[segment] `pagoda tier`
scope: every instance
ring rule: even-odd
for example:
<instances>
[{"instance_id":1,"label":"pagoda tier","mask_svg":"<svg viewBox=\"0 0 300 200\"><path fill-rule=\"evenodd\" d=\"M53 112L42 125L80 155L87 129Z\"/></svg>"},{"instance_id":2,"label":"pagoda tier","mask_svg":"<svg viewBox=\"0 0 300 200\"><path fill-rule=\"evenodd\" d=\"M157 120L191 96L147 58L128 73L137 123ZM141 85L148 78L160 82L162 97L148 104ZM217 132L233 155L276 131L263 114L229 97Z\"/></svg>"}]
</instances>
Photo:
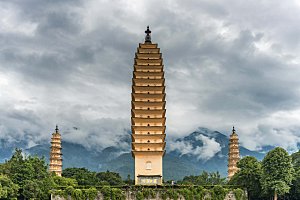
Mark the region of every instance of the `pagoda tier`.
<instances>
[{"instance_id":1,"label":"pagoda tier","mask_svg":"<svg viewBox=\"0 0 300 200\"><path fill-rule=\"evenodd\" d=\"M132 133L135 134L141 133L142 134L141 132L147 132L152 133L161 132L161 134L164 134L166 127L164 126L132 126Z\"/></svg>"},{"instance_id":2,"label":"pagoda tier","mask_svg":"<svg viewBox=\"0 0 300 200\"><path fill-rule=\"evenodd\" d=\"M153 141L151 142L149 138L148 140L149 142L144 141L140 142L132 142L132 148L138 151L145 151L149 150L150 151L152 149L160 151L163 151L165 148L166 143L164 142L154 143Z\"/></svg>"},{"instance_id":3,"label":"pagoda tier","mask_svg":"<svg viewBox=\"0 0 300 200\"><path fill-rule=\"evenodd\" d=\"M145 43L139 45L135 54L132 84L132 106L131 113L132 135L132 154L135 160L135 183L138 184L145 185L162 184L162 160L165 150L166 111L165 106L165 84L163 59L157 44L152 44L150 35L151 31L147 28L146 34Z\"/></svg>"},{"instance_id":4,"label":"pagoda tier","mask_svg":"<svg viewBox=\"0 0 300 200\"><path fill-rule=\"evenodd\" d=\"M56 175L61 176L62 172L62 155L61 148L62 150L61 143L61 136L59 132L57 125L55 131L52 135L51 142L50 158L49 169L50 172L54 172Z\"/></svg>"},{"instance_id":5,"label":"pagoda tier","mask_svg":"<svg viewBox=\"0 0 300 200\"><path fill-rule=\"evenodd\" d=\"M164 100L163 102L154 102L146 101L148 102L136 101L132 101L132 109L143 110L164 110L165 108L165 104Z\"/></svg>"},{"instance_id":6,"label":"pagoda tier","mask_svg":"<svg viewBox=\"0 0 300 200\"><path fill-rule=\"evenodd\" d=\"M146 151L147 150L141 151L137 151L133 150L132 153L133 156L136 157L144 157L146 153L147 154L148 154L152 156L162 156L160 157L164 156L165 152L165 149L164 151L154 150L156 151L152 150ZM149 155L148 157L150 157Z\"/></svg>"},{"instance_id":7,"label":"pagoda tier","mask_svg":"<svg viewBox=\"0 0 300 200\"><path fill-rule=\"evenodd\" d=\"M163 86L165 81L164 79L132 79L133 84L136 86Z\"/></svg>"},{"instance_id":8,"label":"pagoda tier","mask_svg":"<svg viewBox=\"0 0 300 200\"><path fill-rule=\"evenodd\" d=\"M135 93L148 94L164 94L165 92L165 87L161 86L133 86L133 90Z\"/></svg>"},{"instance_id":9,"label":"pagoda tier","mask_svg":"<svg viewBox=\"0 0 300 200\"><path fill-rule=\"evenodd\" d=\"M148 110L136 109L132 109L132 115L139 116L142 118L157 118L157 117L161 118L165 117L166 110L164 109L163 111L162 109L158 110Z\"/></svg>"},{"instance_id":10,"label":"pagoda tier","mask_svg":"<svg viewBox=\"0 0 300 200\"><path fill-rule=\"evenodd\" d=\"M137 79L141 78L139 79L162 79L164 76L164 72L136 72L138 71L134 72L134 76L133 78Z\"/></svg>"},{"instance_id":11,"label":"pagoda tier","mask_svg":"<svg viewBox=\"0 0 300 200\"><path fill-rule=\"evenodd\" d=\"M157 65L153 66L150 66L146 65L148 66L142 65L135 65L134 68L136 72L162 72L163 68L162 64L161 66Z\"/></svg>"},{"instance_id":12,"label":"pagoda tier","mask_svg":"<svg viewBox=\"0 0 300 200\"><path fill-rule=\"evenodd\" d=\"M136 141L137 140L146 139L147 141L150 140L159 140L163 141L165 138L165 134L132 134L132 140Z\"/></svg>"},{"instance_id":13,"label":"pagoda tier","mask_svg":"<svg viewBox=\"0 0 300 200\"><path fill-rule=\"evenodd\" d=\"M135 93L131 95L133 96L132 97L133 101L146 102L161 102L165 101L165 94L152 94L148 93L148 94ZM146 108L147 103L144 107Z\"/></svg>"},{"instance_id":14,"label":"pagoda tier","mask_svg":"<svg viewBox=\"0 0 300 200\"><path fill-rule=\"evenodd\" d=\"M234 126L232 132L232 133L230 136L229 144L228 161L228 179L232 179L230 178L239 170L237 166L238 161L240 160L239 149L238 136L235 132Z\"/></svg>"}]
</instances>

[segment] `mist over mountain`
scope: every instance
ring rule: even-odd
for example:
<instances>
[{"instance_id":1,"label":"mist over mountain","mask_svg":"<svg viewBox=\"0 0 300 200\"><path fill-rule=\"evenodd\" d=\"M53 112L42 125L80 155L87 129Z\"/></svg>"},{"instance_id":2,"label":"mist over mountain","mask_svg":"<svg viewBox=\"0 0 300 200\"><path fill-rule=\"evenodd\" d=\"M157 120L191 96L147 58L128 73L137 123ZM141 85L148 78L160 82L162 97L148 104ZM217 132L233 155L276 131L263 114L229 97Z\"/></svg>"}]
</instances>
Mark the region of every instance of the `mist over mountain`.
<instances>
[{"instance_id":1,"label":"mist over mountain","mask_svg":"<svg viewBox=\"0 0 300 200\"><path fill-rule=\"evenodd\" d=\"M198 129L184 137L175 138L167 141L167 148L163 164L165 180L176 180L181 179L185 176L199 174L202 170L211 171L219 171L223 176L227 175L228 144L229 140L228 136L217 131L213 131L206 128L198 128ZM130 131L127 135L122 135L119 139L121 145L116 146L112 146L99 150L84 147L83 145L62 141L63 163L63 168L74 167L84 167L94 171L107 171L105 170L119 172L123 178L126 178L129 173L131 177L133 177L134 171L134 161L130 152ZM19 147L24 148L26 154L44 156L48 163L49 156L50 144L40 144L26 149L26 142L20 142L16 144L12 144L8 145L5 141L1 140L1 148L0 159L2 162L10 157L15 147ZM248 155L253 156L261 160L265 156L265 151L274 148L270 146L261 149L263 151L252 151L240 145L240 153L242 157Z\"/></svg>"}]
</instances>

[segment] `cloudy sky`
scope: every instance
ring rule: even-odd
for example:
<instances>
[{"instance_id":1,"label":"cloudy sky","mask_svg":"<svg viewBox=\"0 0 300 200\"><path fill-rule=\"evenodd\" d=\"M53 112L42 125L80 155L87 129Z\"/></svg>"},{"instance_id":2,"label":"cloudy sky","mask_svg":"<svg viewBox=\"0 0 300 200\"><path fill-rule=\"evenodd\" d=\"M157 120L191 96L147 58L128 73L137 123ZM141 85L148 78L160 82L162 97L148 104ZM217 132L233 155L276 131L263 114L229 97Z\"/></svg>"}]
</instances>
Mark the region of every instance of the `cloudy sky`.
<instances>
[{"instance_id":1,"label":"cloudy sky","mask_svg":"<svg viewBox=\"0 0 300 200\"><path fill-rule=\"evenodd\" d=\"M64 139L91 147L102 148L116 143L119 135L125 134L130 128L130 119L131 83L134 54L139 43L143 41L145 28L149 24L152 31L152 41L159 44L164 57L167 99L167 133L170 138L186 135L201 126L229 134L233 125L235 125L242 144L251 149L259 148L263 145L278 145L295 150L296 143L300 141L300 3L296 0L256 0L250 1L230 0L226 1L208 0L183 1L101 0L0 0L0 137L9 141L26 140L31 146L49 140L56 123L60 126Z\"/></svg>"}]
</instances>

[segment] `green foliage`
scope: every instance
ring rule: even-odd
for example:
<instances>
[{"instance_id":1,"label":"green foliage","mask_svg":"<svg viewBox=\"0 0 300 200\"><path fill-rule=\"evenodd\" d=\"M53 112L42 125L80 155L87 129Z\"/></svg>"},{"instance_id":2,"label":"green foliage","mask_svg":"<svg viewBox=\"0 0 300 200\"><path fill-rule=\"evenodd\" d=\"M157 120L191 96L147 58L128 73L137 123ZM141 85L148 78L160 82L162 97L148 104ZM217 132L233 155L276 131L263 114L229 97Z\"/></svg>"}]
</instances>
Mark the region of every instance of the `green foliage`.
<instances>
[{"instance_id":1,"label":"green foliage","mask_svg":"<svg viewBox=\"0 0 300 200\"><path fill-rule=\"evenodd\" d=\"M272 181L270 185L271 187L270 189L280 195L280 194L284 194L289 192L290 188L289 184L288 186L286 182L282 181L275 180L277 181Z\"/></svg>"},{"instance_id":2,"label":"green foliage","mask_svg":"<svg viewBox=\"0 0 300 200\"><path fill-rule=\"evenodd\" d=\"M134 180L131 179L130 174L129 175L128 173L127 178L124 182L125 184L130 185L134 185Z\"/></svg>"},{"instance_id":3,"label":"green foliage","mask_svg":"<svg viewBox=\"0 0 300 200\"><path fill-rule=\"evenodd\" d=\"M184 177L182 182L180 183L182 184L187 185L222 185L226 183L225 178L222 178L219 172L213 172L209 173L205 171L204 171L198 176L188 176Z\"/></svg>"},{"instance_id":4,"label":"green foliage","mask_svg":"<svg viewBox=\"0 0 300 200\"><path fill-rule=\"evenodd\" d=\"M126 197L124 193L121 189L116 188L112 188L111 191L111 195L112 193L111 198L113 200L125 200L126 198Z\"/></svg>"},{"instance_id":5,"label":"green foliage","mask_svg":"<svg viewBox=\"0 0 300 200\"><path fill-rule=\"evenodd\" d=\"M291 155L292 161L293 166L295 170L294 177L293 181L292 182L291 189L288 195L288 198L291 200L296 200L300 198L300 151L297 152Z\"/></svg>"},{"instance_id":6,"label":"green foliage","mask_svg":"<svg viewBox=\"0 0 300 200\"><path fill-rule=\"evenodd\" d=\"M195 188L194 193L194 199L197 200L202 200L207 192L208 191L201 186L197 186L199 187Z\"/></svg>"},{"instance_id":7,"label":"green foliage","mask_svg":"<svg viewBox=\"0 0 300 200\"><path fill-rule=\"evenodd\" d=\"M39 199L49 199L51 189L55 188L56 186L56 185L52 177L50 176L47 177L41 180L38 180L37 182L39 186L38 187L40 188L41 192L39 195Z\"/></svg>"},{"instance_id":8,"label":"green foliage","mask_svg":"<svg viewBox=\"0 0 300 200\"><path fill-rule=\"evenodd\" d=\"M120 177L119 173L111 172L107 171L105 172L100 172L96 174L97 181L99 182L104 181L109 183L109 185L122 185L125 183L122 180L121 175Z\"/></svg>"},{"instance_id":9,"label":"green foliage","mask_svg":"<svg viewBox=\"0 0 300 200\"><path fill-rule=\"evenodd\" d=\"M74 188L75 187L69 186L67 188L66 186L65 193L66 195L70 195L71 196L73 194Z\"/></svg>"},{"instance_id":10,"label":"green foliage","mask_svg":"<svg viewBox=\"0 0 300 200\"><path fill-rule=\"evenodd\" d=\"M262 162L262 165L263 173L261 181L262 185L262 188L266 195L270 196L274 194L282 195L289 192L291 183L292 183L294 173L294 169L292 164L292 160L290 156L288 154L283 148L278 147L268 152L268 153L265 157Z\"/></svg>"},{"instance_id":11,"label":"green foliage","mask_svg":"<svg viewBox=\"0 0 300 200\"><path fill-rule=\"evenodd\" d=\"M8 195L6 190L2 188L2 185L0 185L0 198L7 198L7 194Z\"/></svg>"},{"instance_id":12,"label":"green foliage","mask_svg":"<svg viewBox=\"0 0 300 200\"><path fill-rule=\"evenodd\" d=\"M176 190L172 189L168 189L166 192L166 194L170 199L177 200L179 196Z\"/></svg>"},{"instance_id":13,"label":"green foliage","mask_svg":"<svg viewBox=\"0 0 300 200\"><path fill-rule=\"evenodd\" d=\"M5 175L13 184L9 188L11 189L8 193L8 198L15 198L16 195L19 198L37 198L42 200L45 199L49 199L49 192L55 185L55 184L49 173L47 171L47 166L45 162L44 158L39 158L35 156L27 156L23 154L21 149L16 149L11 159L0 165L0 173ZM2 176L2 181L6 182L5 181Z\"/></svg>"},{"instance_id":14,"label":"green foliage","mask_svg":"<svg viewBox=\"0 0 300 200\"><path fill-rule=\"evenodd\" d=\"M82 200L83 198L83 193L81 189L75 189L72 191L71 198L72 196L72 200Z\"/></svg>"},{"instance_id":15,"label":"green foliage","mask_svg":"<svg viewBox=\"0 0 300 200\"><path fill-rule=\"evenodd\" d=\"M144 196L142 192L141 191L137 191L135 197L136 195L136 200L144 200Z\"/></svg>"},{"instance_id":16,"label":"green foliage","mask_svg":"<svg viewBox=\"0 0 300 200\"><path fill-rule=\"evenodd\" d=\"M186 200L193 200L193 193L190 189L186 188L182 188L184 189L179 189L178 191L180 195L182 195L185 199Z\"/></svg>"},{"instance_id":17,"label":"green foliage","mask_svg":"<svg viewBox=\"0 0 300 200\"><path fill-rule=\"evenodd\" d=\"M144 197L147 198L154 198L156 194L156 193L153 189L149 188L144 188L142 191Z\"/></svg>"},{"instance_id":18,"label":"green foliage","mask_svg":"<svg viewBox=\"0 0 300 200\"><path fill-rule=\"evenodd\" d=\"M66 199L69 197L73 198L71 199L74 200L87 200L85 199L93 200L97 197L98 193L98 191L97 189L93 187L86 189L75 189L71 186L69 186L64 189L66 190L53 190L50 192L54 195L60 196L65 198ZM120 194L115 194L115 198L111 198L114 200L124 200L120 198L119 199ZM111 199L109 194L105 199ZM121 191L116 191L116 193L119 192ZM111 189L108 190L111 191Z\"/></svg>"},{"instance_id":19,"label":"green foliage","mask_svg":"<svg viewBox=\"0 0 300 200\"><path fill-rule=\"evenodd\" d=\"M0 175L0 198L5 198L9 199L16 198L18 195L19 186L18 185L13 183L11 179L5 175Z\"/></svg>"},{"instance_id":20,"label":"green foliage","mask_svg":"<svg viewBox=\"0 0 300 200\"><path fill-rule=\"evenodd\" d=\"M244 191L242 189L238 188L236 189L234 189L233 192L236 199L237 200L246 200L246 198L244 194Z\"/></svg>"},{"instance_id":21,"label":"green foliage","mask_svg":"<svg viewBox=\"0 0 300 200\"><path fill-rule=\"evenodd\" d=\"M78 185L77 181L75 179L63 177L57 176L53 176L52 178L54 182L57 186L67 187L68 186L72 186L74 187Z\"/></svg>"},{"instance_id":22,"label":"green foliage","mask_svg":"<svg viewBox=\"0 0 300 200\"><path fill-rule=\"evenodd\" d=\"M254 157L250 156L246 156L239 161L237 165L240 170L233 176L229 182L230 185L239 185L247 189L248 195L250 199L259 199L261 192L261 187L260 180L262 176L262 172L263 174L261 163Z\"/></svg>"},{"instance_id":23,"label":"green foliage","mask_svg":"<svg viewBox=\"0 0 300 200\"><path fill-rule=\"evenodd\" d=\"M164 200L169 199L177 200L183 197L187 200L203 200L206 194L210 194L206 198L206 200L210 199L217 200L223 200L228 192L229 190L218 185L210 189L205 189L201 186L193 187L187 187L183 186L178 188L159 188L141 187L143 186L133 188L135 191L135 199L138 200L151 199L155 199L157 194ZM53 190L52 194L61 196L67 198L68 196L75 200L80 199L84 200L88 198L92 200L96 198L98 192L95 188L83 189L78 189L80 188L75 189L71 186L67 186L64 190ZM125 192L121 189L108 186L103 186L100 190L101 194L103 195L103 199L108 200L125 200L126 198ZM244 193L242 189L237 189L233 191L238 200L245 200Z\"/></svg>"},{"instance_id":24,"label":"green foliage","mask_svg":"<svg viewBox=\"0 0 300 200\"><path fill-rule=\"evenodd\" d=\"M111 185L123 185L124 183L121 177L118 173L112 172L106 171L108 172L103 172L95 173L97 172L92 172L85 168L66 168L65 170L64 168L62 175L63 177L75 179L78 183L78 185L85 186L92 186Z\"/></svg>"},{"instance_id":25,"label":"green foliage","mask_svg":"<svg viewBox=\"0 0 300 200\"><path fill-rule=\"evenodd\" d=\"M42 192L37 181L27 180L24 182L23 191L22 193L25 198L29 199L34 198L38 198Z\"/></svg>"},{"instance_id":26,"label":"green foliage","mask_svg":"<svg viewBox=\"0 0 300 200\"><path fill-rule=\"evenodd\" d=\"M66 190L57 190L55 189L50 191L52 195L58 196L66 198L69 196L66 194Z\"/></svg>"},{"instance_id":27,"label":"green foliage","mask_svg":"<svg viewBox=\"0 0 300 200\"><path fill-rule=\"evenodd\" d=\"M104 200L109 200L110 198L111 192L111 188L109 186L105 186L100 189L102 190L100 190L104 198Z\"/></svg>"},{"instance_id":28,"label":"green foliage","mask_svg":"<svg viewBox=\"0 0 300 200\"><path fill-rule=\"evenodd\" d=\"M93 186L97 185L96 173L94 172L92 172L85 168L67 168L63 170L62 175L62 176L66 178L70 178L75 179L78 183L78 185L82 185L86 186L93 185Z\"/></svg>"},{"instance_id":29,"label":"green foliage","mask_svg":"<svg viewBox=\"0 0 300 200\"><path fill-rule=\"evenodd\" d=\"M217 200L224 200L225 197L228 191L220 185L215 185L217 186L214 186L211 193L212 199Z\"/></svg>"},{"instance_id":30,"label":"green foliage","mask_svg":"<svg viewBox=\"0 0 300 200\"><path fill-rule=\"evenodd\" d=\"M292 160L292 164L293 164L295 168L300 168L300 150L297 152L292 154L291 156Z\"/></svg>"},{"instance_id":31,"label":"green foliage","mask_svg":"<svg viewBox=\"0 0 300 200\"><path fill-rule=\"evenodd\" d=\"M93 187L85 190L84 191L85 197L89 199L89 200L93 200L97 197L98 193L97 189Z\"/></svg>"},{"instance_id":32,"label":"green foliage","mask_svg":"<svg viewBox=\"0 0 300 200\"><path fill-rule=\"evenodd\" d=\"M112 188L108 186L103 186L100 191L102 194L104 198L104 200L111 200L109 199L116 200L122 200L126 199L126 197L124 193L121 189L117 188Z\"/></svg>"}]
</instances>

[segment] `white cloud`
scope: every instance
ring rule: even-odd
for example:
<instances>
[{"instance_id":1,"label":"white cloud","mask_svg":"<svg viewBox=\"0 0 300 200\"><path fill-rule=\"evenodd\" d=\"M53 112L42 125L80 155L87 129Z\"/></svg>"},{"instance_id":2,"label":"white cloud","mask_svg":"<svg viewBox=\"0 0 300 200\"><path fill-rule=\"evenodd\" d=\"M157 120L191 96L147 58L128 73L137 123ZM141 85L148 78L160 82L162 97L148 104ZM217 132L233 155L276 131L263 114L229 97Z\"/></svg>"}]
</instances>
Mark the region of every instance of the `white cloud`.
<instances>
[{"instance_id":1,"label":"white cloud","mask_svg":"<svg viewBox=\"0 0 300 200\"><path fill-rule=\"evenodd\" d=\"M195 150L194 154L197 155L198 155L198 159L207 160L211 158L217 153L220 151L221 151L221 147L219 143L217 142L216 142L214 138L210 138L203 135L200 135L196 137L197 139L202 141L203 142L203 146L201 147L198 146Z\"/></svg>"},{"instance_id":2,"label":"white cloud","mask_svg":"<svg viewBox=\"0 0 300 200\"><path fill-rule=\"evenodd\" d=\"M0 7L0 25L1 23L0 29L0 33L5 34L18 34L28 36L34 36L35 31L37 27L37 24L32 22L24 21L23 22L22 17L18 8L18 7L7 4L2 4L4 5Z\"/></svg>"},{"instance_id":3,"label":"white cloud","mask_svg":"<svg viewBox=\"0 0 300 200\"><path fill-rule=\"evenodd\" d=\"M199 146L193 147L193 146L190 142L186 141L171 141L169 147L170 151L179 151L181 155L192 155L196 156L198 160L204 160L204 161L208 160L221 150L221 145L217 142L216 142L214 138L210 138L206 136L202 135L199 135L195 137L197 141L202 141L203 145L204 146Z\"/></svg>"},{"instance_id":4,"label":"white cloud","mask_svg":"<svg viewBox=\"0 0 300 200\"><path fill-rule=\"evenodd\" d=\"M299 39L300 29L298 25L300 18L299 6L296 1L251 1L243 3L233 0L228 2L212 1L91 1L71 0L53 1L32 0L28 1L1 1L0 6L0 109L1 138L7 137L11 140L26 138L38 143L48 139L56 123L61 124L61 129L66 131L69 140L95 146L116 143L113 137L130 128L130 88L132 75L134 54L139 42L143 42L145 26L150 25L153 41L158 42L163 54L167 89L167 134L174 136L186 135L198 127L203 126L224 132L230 132L232 125L236 125L242 142L245 146L253 149L265 145L280 145L294 150L300 137L299 117L300 102L299 59L300 43ZM198 154L211 156L218 148L209 142L210 149L197 149ZM178 148L185 152L190 150L189 144L181 143ZM73 126L84 127L78 132L67 132Z\"/></svg>"}]
</instances>

